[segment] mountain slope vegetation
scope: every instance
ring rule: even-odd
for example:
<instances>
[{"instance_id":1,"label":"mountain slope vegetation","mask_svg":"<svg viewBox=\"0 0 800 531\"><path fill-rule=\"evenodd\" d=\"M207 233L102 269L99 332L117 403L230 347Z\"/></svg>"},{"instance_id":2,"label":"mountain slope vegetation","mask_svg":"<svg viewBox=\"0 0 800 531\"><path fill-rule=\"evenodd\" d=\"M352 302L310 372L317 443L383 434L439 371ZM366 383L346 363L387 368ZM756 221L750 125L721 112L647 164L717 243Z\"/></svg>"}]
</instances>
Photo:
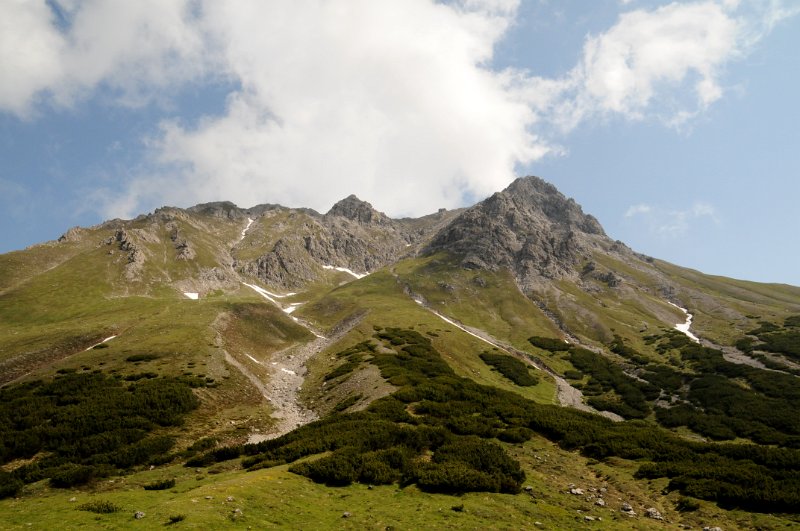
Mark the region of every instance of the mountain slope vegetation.
<instances>
[{"instance_id":1,"label":"mountain slope vegetation","mask_svg":"<svg viewBox=\"0 0 800 531\"><path fill-rule=\"evenodd\" d=\"M568 528L600 521L609 528L704 527L777 529L800 524L800 429L794 413L800 405L800 288L710 276L639 254L606 236L599 222L540 178L526 177L470 208L395 221L352 195L325 213L266 204L244 209L223 201L185 209L165 207L132 220L111 220L95 227L71 229L58 240L0 256L0 497L0 521L4 529L64 522L76 527L98 521L109 528L130 526L134 511L144 511L147 521L200 528L210 525L405 527ZM121 508L97 514L77 507Z\"/></svg>"}]
</instances>

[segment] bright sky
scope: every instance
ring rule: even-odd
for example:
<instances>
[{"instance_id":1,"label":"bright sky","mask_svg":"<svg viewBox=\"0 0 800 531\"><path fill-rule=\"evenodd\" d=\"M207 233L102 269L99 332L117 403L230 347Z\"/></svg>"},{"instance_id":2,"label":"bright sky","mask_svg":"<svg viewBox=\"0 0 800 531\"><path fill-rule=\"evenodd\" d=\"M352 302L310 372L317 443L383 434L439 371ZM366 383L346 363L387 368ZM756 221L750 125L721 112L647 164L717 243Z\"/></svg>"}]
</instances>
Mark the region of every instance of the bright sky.
<instances>
[{"instance_id":1,"label":"bright sky","mask_svg":"<svg viewBox=\"0 0 800 531\"><path fill-rule=\"evenodd\" d=\"M188 206L204 201L230 200L244 207L266 202L324 210L352 192L392 216L419 215L470 204L503 188L518 175L536 174L551 182L600 220L610 236L643 253L713 274L800 285L800 241L796 209L800 198L800 0L471 0L436 2L429 0L268 1L264 0L0 0L0 253L55 238L73 225L91 225L112 217L132 217L163 205Z\"/></svg>"}]
</instances>

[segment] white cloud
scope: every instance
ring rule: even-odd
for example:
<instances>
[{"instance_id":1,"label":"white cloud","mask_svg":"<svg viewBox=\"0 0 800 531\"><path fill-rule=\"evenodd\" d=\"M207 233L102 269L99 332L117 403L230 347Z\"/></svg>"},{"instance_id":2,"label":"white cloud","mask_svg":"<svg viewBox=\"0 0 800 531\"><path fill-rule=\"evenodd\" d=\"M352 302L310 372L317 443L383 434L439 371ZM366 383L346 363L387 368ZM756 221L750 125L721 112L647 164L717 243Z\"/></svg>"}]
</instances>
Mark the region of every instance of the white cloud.
<instances>
[{"instance_id":1,"label":"white cloud","mask_svg":"<svg viewBox=\"0 0 800 531\"><path fill-rule=\"evenodd\" d=\"M7 80L0 84L0 108L24 117L29 116L35 103L43 100L59 106L67 106L104 84L115 91L118 101L128 104L139 104L154 97L160 97L162 91L180 82L196 78L204 72L213 56L204 46L202 27L198 22L193 0L137 0L133 2L93 0L77 1L54 0L55 10L50 8L44 0L9 0L0 3L0 79ZM66 19L59 22L56 11Z\"/></svg>"},{"instance_id":2,"label":"white cloud","mask_svg":"<svg viewBox=\"0 0 800 531\"><path fill-rule=\"evenodd\" d=\"M54 0L64 17L60 22L44 0L0 2L0 79L13 79L15 83L0 83L0 109L23 117L48 106L69 106L106 88L120 104L137 105L170 95L190 83L203 83L218 75L238 88L229 94L225 112L190 125L175 119L162 122L161 133L148 140L151 158L148 170L113 192L99 191L111 215L132 215L149 206L226 199L245 205L267 201L325 209L334 201L353 191L390 214L421 214L463 204L465 197L482 197L502 187L513 178L515 168L561 150L548 140L587 121L614 115L633 120L653 117L678 127L723 97L725 65L742 56L778 23L800 11L778 0L708 0L626 11L609 30L587 37L578 64L558 79L539 78L521 70L492 70L493 49L516 19L519 0L466 0L438 3L431 0L362 0L281 2L261 0L140 0L134 1Z\"/></svg>"},{"instance_id":3,"label":"white cloud","mask_svg":"<svg viewBox=\"0 0 800 531\"><path fill-rule=\"evenodd\" d=\"M55 81L61 77L63 71L59 56L64 43L63 38L53 26L53 15L45 2L6 1L0 4L0 80L0 109L6 109L24 116L30 112L33 97L41 91L52 86Z\"/></svg>"},{"instance_id":4,"label":"white cloud","mask_svg":"<svg viewBox=\"0 0 800 531\"><path fill-rule=\"evenodd\" d=\"M687 208L679 209L674 209L644 204L631 205L623 215L627 218L637 217L644 221L644 225L649 232L668 239L678 238L684 236L693 228L696 222L708 221L718 226L721 222L713 205L707 202L697 201Z\"/></svg>"},{"instance_id":5,"label":"white cloud","mask_svg":"<svg viewBox=\"0 0 800 531\"><path fill-rule=\"evenodd\" d=\"M635 216L641 214L646 214L652 211L652 206L645 204L636 204L638 205L633 205L628 208L624 215L627 218Z\"/></svg>"},{"instance_id":6,"label":"white cloud","mask_svg":"<svg viewBox=\"0 0 800 531\"><path fill-rule=\"evenodd\" d=\"M378 3L367 0L347 3L298 3L275 5L258 1L231 3L210 2L205 9L211 40L222 48L229 75L240 81L243 90L230 94L225 115L208 118L194 128L175 121L163 123L163 135L155 141L157 164L181 176L167 190L157 184L165 174L158 172L130 190L146 203L157 199L183 203L225 197L243 205L266 201L325 209L351 191L371 201L376 207L396 215L429 213L440 207L461 206L464 195L485 196L507 184L513 178L515 165L540 158L550 148L528 131L535 116L513 91L514 76L489 70L493 47L508 26L515 2L473 2L451 7L422 0Z\"/></svg>"},{"instance_id":7,"label":"white cloud","mask_svg":"<svg viewBox=\"0 0 800 531\"><path fill-rule=\"evenodd\" d=\"M672 3L650 11L639 9L622 14L617 23L604 33L586 38L580 63L562 80L561 91L553 94L547 113L555 124L565 131L571 130L583 121L596 116L620 115L627 119L638 120L650 115L660 116L666 123L678 124L706 108L724 94L718 78L726 63L740 54L741 24L722 5L712 1L697 3ZM694 98L686 98L687 93L694 93Z\"/></svg>"}]
</instances>

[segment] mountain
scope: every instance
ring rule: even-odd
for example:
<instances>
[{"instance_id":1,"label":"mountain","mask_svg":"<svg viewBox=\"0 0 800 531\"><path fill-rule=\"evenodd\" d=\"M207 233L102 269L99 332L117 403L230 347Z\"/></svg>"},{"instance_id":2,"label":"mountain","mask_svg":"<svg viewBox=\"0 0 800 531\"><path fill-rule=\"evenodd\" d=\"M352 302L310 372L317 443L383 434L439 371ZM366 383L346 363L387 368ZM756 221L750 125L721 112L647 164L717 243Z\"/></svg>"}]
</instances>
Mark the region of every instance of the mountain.
<instances>
[{"instance_id":1,"label":"mountain","mask_svg":"<svg viewBox=\"0 0 800 531\"><path fill-rule=\"evenodd\" d=\"M241 208L229 202L162 208L131 220L111 220L93 227L69 229L60 239L0 256L0 498L2 528L59 524L127 527L135 511L143 511L150 525L329 527L339 520L344 527L527 527L570 528L600 520L614 528L667 527L777 528L797 524L800 505L800 386L800 288L707 275L640 254L607 236L598 221L540 177L524 177L470 208L440 211L417 219L393 219L351 194L325 213L270 204Z\"/></svg>"},{"instance_id":2,"label":"mountain","mask_svg":"<svg viewBox=\"0 0 800 531\"><path fill-rule=\"evenodd\" d=\"M518 281L524 285L533 277L556 278L574 276L575 268L582 259L587 259L593 247L602 248L608 239L598 221L590 215L585 215L575 201L566 198L553 186L538 178L532 177L525 179L519 179L502 191L468 209L444 230L439 232L428 247L428 252L445 251L462 257L461 267L493 270L506 269L513 271Z\"/></svg>"}]
</instances>

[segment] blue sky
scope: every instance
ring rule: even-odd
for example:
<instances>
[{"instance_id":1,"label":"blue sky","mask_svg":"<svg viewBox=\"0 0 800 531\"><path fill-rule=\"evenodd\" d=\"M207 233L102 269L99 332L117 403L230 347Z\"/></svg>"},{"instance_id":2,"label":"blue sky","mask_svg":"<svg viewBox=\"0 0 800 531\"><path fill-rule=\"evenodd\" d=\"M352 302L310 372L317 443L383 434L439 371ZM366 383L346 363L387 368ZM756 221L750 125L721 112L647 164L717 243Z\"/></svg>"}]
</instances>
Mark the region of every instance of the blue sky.
<instances>
[{"instance_id":1,"label":"blue sky","mask_svg":"<svg viewBox=\"0 0 800 531\"><path fill-rule=\"evenodd\" d=\"M438 3L428 0L313 2L150 0L131 2L18 0L0 5L0 253L57 237L72 225L92 225L112 217L131 217L166 204L186 207L202 201L231 200L244 207L267 202L325 210L352 192L393 216L418 215L469 204L505 187L517 175L536 174L550 181L599 219L609 235L646 254L713 274L800 285L800 251L796 205L800 197L800 104L795 92L800 80L800 2L793 0L709 0L677 2L634 0L468 0Z\"/></svg>"}]
</instances>

